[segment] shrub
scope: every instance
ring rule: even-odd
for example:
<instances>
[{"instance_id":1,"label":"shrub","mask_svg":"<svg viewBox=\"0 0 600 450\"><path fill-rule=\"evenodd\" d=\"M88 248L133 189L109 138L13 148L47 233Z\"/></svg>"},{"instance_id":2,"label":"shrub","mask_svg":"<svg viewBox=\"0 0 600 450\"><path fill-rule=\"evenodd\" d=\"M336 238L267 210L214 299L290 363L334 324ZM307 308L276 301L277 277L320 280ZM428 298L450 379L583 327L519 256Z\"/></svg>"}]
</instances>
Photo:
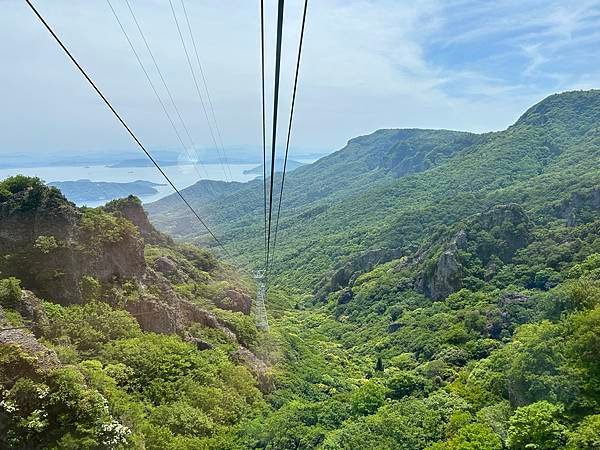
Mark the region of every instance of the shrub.
<instances>
[{"instance_id":1,"label":"shrub","mask_svg":"<svg viewBox=\"0 0 600 450\"><path fill-rule=\"evenodd\" d=\"M14 308L19 302L21 298L21 293L20 280L13 277L8 278L0 280L0 304L5 307Z\"/></svg>"},{"instance_id":2,"label":"shrub","mask_svg":"<svg viewBox=\"0 0 600 450\"><path fill-rule=\"evenodd\" d=\"M57 241L54 236L49 236L41 235L36 238L34 245L40 252L44 254L48 254L59 246Z\"/></svg>"},{"instance_id":3,"label":"shrub","mask_svg":"<svg viewBox=\"0 0 600 450\"><path fill-rule=\"evenodd\" d=\"M0 183L0 193L7 193L14 194L25 190L29 188L43 186L43 182L39 178L35 177L29 177L22 175L17 175L7 178Z\"/></svg>"}]
</instances>

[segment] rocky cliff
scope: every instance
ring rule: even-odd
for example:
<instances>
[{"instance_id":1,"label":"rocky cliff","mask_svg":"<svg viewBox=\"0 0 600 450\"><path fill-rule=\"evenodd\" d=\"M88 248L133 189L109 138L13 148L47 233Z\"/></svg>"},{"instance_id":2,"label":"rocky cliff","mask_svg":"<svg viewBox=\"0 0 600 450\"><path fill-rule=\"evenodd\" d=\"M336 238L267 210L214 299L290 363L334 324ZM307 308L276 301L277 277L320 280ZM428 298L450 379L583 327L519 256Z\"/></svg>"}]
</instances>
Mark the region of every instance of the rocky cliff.
<instances>
[{"instance_id":1,"label":"rocky cliff","mask_svg":"<svg viewBox=\"0 0 600 450\"><path fill-rule=\"evenodd\" d=\"M497 205L488 211L474 216L458 226L459 230L448 240L439 241L419 252L415 262L420 263L421 267L415 282L415 289L433 299L442 299L463 287L463 280L468 268L470 272L474 272L474 266L480 267L484 278L497 271L496 260L505 263L509 262L517 250L526 246L531 241L531 224L524 210L516 204Z\"/></svg>"},{"instance_id":2,"label":"rocky cliff","mask_svg":"<svg viewBox=\"0 0 600 450\"><path fill-rule=\"evenodd\" d=\"M176 291L176 284L192 284L197 289L210 284L212 279L219 278L217 260L210 254L198 248L178 245L151 225L138 199L134 197L113 201L100 208L78 208L70 202L55 188L45 186L39 180L22 177L21 184L0 199L0 278L15 277L21 280L22 286L40 297L63 305L78 304L100 300L129 311L146 331L185 334L187 327L194 323L220 330L233 342L237 343L236 335L222 320ZM213 303L220 308L250 314L251 299L244 288L232 288L213 291ZM152 245L151 254L146 259L145 250L150 251L148 245Z\"/></svg>"}]
</instances>

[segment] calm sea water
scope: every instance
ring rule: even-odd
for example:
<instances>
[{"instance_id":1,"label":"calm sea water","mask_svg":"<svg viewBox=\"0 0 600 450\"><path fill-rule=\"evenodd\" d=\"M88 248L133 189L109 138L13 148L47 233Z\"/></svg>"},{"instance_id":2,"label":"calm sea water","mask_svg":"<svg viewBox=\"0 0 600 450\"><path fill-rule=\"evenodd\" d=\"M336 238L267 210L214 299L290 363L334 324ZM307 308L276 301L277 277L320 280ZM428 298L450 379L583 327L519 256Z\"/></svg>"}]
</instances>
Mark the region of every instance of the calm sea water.
<instances>
[{"instance_id":1,"label":"calm sea water","mask_svg":"<svg viewBox=\"0 0 600 450\"><path fill-rule=\"evenodd\" d=\"M47 182L62 181L72 181L80 179L88 179L92 181L119 182L129 182L141 180L157 183L167 183L155 167L141 167L111 168L104 166L97 166L77 167L61 166L59 167L40 167L5 169L0 169L0 180L16 174L39 177ZM223 166L216 164L206 164L201 167L189 165L166 166L164 170L178 188L182 189L196 183L200 178L215 180L225 180ZM243 171L256 167L256 164L230 165L231 175L231 181L245 182L256 178L254 174L244 175ZM170 186L156 186L158 193L151 196L142 197L143 202L152 202L174 192ZM105 203L106 201L99 202L84 202L88 206L94 207ZM125 189L122 196L130 195Z\"/></svg>"}]
</instances>

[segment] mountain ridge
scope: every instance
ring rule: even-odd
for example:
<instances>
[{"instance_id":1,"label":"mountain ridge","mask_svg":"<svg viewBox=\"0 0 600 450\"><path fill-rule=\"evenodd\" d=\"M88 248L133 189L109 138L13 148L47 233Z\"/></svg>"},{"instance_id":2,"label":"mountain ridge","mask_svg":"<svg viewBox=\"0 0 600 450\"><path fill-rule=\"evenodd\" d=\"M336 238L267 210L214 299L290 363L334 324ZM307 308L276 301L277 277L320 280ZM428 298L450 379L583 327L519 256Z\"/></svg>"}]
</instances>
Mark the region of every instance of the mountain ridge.
<instances>
[{"instance_id":1,"label":"mountain ridge","mask_svg":"<svg viewBox=\"0 0 600 450\"><path fill-rule=\"evenodd\" d=\"M551 96L528 109L513 125L500 132L477 134L448 131L408 130L380 130L368 135L351 139L344 148L296 171L287 178L280 228L281 258L286 261L283 268L273 267L287 280L302 280L301 285L314 284L319 277L304 271L309 262L320 271L328 270L352 252L384 247L393 248L416 244L432 229L421 229L420 223L435 223L423 217L444 213L446 224L501 203L528 202L537 195L547 198L558 191L562 197L597 181L594 173L600 113L600 90L568 92ZM205 211L227 243L235 234L243 244L233 250L248 262L260 252L262 217L262 186L251 182L240 186L239 190L198 206ZM146 206L152 219L164 230L174 231L172 224L185 219L185 214L164 220L165 205L170 198ZM540 182L541 189L531 190L530 177L552 180L550 185ZM189 239L202 235L187 229L178 236ZM407 157L403 159L384 158L387 155ZM543 125L538 123L544 114L548 116ZM422 141L417 145L412 139L415 135ZM395 166L409 170L392 172ZM554 112L558 105L567 112ZM314 249L310 242L319 243ZM529 205L535 210L535 201Z\"/></svg>"}]
</instances>

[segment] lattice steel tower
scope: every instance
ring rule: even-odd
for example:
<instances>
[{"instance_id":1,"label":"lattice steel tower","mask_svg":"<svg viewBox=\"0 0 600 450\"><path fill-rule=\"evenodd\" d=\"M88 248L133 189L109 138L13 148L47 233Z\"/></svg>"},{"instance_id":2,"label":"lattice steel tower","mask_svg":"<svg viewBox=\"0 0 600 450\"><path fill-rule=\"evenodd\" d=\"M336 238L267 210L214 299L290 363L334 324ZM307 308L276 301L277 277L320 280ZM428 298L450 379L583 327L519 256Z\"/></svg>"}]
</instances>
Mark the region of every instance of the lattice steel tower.
<instances>
[{"instance_id":1,"label":"lattice steel tower","mask_svg":"<svg viewBox=\"0 0 600 450\"><path fill-rule=\"evenodd\" d=\"M257 289L256 300L254 304L254 309L255 321L257 328L264 331L268 331L269 327L265 303L267 294L266 293L266 276L264 269L254 271L254 277L256 281Z\"/></svg>"}]
</instances>

